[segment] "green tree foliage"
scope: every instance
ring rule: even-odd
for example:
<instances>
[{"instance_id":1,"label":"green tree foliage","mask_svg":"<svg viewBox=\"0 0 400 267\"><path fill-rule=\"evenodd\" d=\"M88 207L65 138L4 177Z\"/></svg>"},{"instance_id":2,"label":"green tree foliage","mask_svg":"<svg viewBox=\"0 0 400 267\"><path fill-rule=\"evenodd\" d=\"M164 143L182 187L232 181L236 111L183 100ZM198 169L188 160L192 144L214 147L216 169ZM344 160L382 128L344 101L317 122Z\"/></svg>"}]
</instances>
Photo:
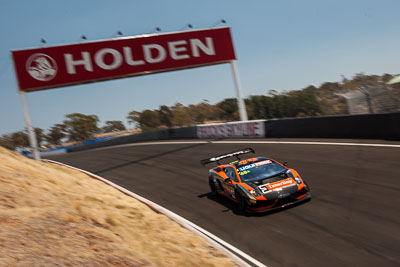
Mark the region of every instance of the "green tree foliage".
<instances>
[{"instance_id":1,"label":"green tree foliage","mask_svg":"<svg viewBox=\"0 0 400 267\"><path fill-rule=\"evenodd\" d=\"M192 119L189 113L189 109L187 107L180 103L176 103L175 105L171 107L172 115L172 122L173 126L187 126L192 124Z\"/></svg>"},{"instance_id":2,"label":"green tree foliage","mask_svg":"<svg viewBox=\"0 0 400 267\"><path fill-rule=\"evenodd\" d=\"M160 118L160 114L158 110L144 110L143 112L131 111L127 116L129 123L137 123L139 126L143 131L147 131L156 129L161 125Z\"/></svg>"},{"instance_id":3,"label":"green tree foliage","mask_svg":"<svg viewBox=\"0 0 400 267\"><path fill-rule=\"evenodd\" d=\"M87 115L79 113L73 113L65 116L67 119L63 123L65 127L64 131L67 135L68 139L71 141L82 141L87 140L92 138L94 134L98 133L99 129L97 125L99 121L98 117L95 115Z\"/></svg>"},{"instance_id":4,"label":"green tree foliage","mask_svg":"<svg viewBox=\"0 0 400 267\"><path fill-rule=\"evenodd\" d=\"M127 118L129 124L135 124L133 125L139 124L140 116L141 112L136 111L132 110L134 111L129 112Z\"/></svg>"},{"instance_id":5,"label":"green tree foliage","mask_svg":"<svg viewBox=\"0 0 400 267\"><path fill-rule=\"evenodd\" d=\"M44 130L40 128L34 128L35 133L37 141L38 146L40 147L46 139L46 135L44 134Z\"/></svg>"},{"instance_id":6,"label":"green tree foliage","mask_svg":"<svg viewBox=\"0 0 400 267\"><path fill-rule=\"evenodd\" d=\"M16 148L12 139L11 134L5 134L1 136L0 137L0 146L1 146L10 150L14 150Z\"/></svg>"},{"instance_id":7,"label":"green tree foliage","mask_svg":"<svg viewBox=\"0 0 400 267\"><path fill-rule=\"evenodd\" d=\"M265 119L272 118L272 114L273 102L272 97L267 96L263 95L254 95L245 100L249 119L251 120L258 119Z\"/></svg>"},{"instance_id":8,"label":"green tree foliage","mask_svg":"<svg viewBox=\"0 0 400 267\"><path fill-rule=\"evenodd\" d=\"M217 108L218 106L219 112L218 117L223 120L230 121L240 120L239 119L239 114L238 110L237 99L235 98L228 98L216 104Z\"/></svg>"},{"instance_id":9,"label":"green tree foliage","mask_svg":"<svg viewBox=\"0 0 400 267\"><path fill-rule=\"evenodd\" d=\"M48 132L49 133L45 136L46 142L52 145L60 145L62 140L62 139L66 137L65 130L65 125L63 124L56 124L52 126Z\"/></svg>"},{"instance_id":10,"label":"green tree foliage","mask_svg":"<svg viewBox=\"0 0 400 267\"><path fill-rule=\"evenodd\" d=\"M28 134L24 131L18 131L13 133L4 135L0 137L0 145L9 149L14 150L18 148L23 148L30 147L29 138ZM34 128L38 145L38 146L42 145L42 144L45 139L45 134L44 134L42 129L40 128Z\"/></svg>"},{"instance_id":11,"label":"green tree foliage","mask_svg":"<svg viewBox=\"0 0 400 267\"><path fill-rule=\"evenodd\" d=\"M29 138L26 132L24 131L19 131L11 134L11 139L13 144L15 148L22 147L29 147Z\"/></svg>"},{"instance_id":12,"label":"green tree foliage","mask_svg":"<svg viewBox=\"0 0 400 267\"><path fill-rule=\"evenodd\" d=\"M204 121L211 120L215 120L218 116L220 112L219 108L213 105L209 104L208 100L203 100L202 102L196 105L189 105L188 108L189 115L190 115L194 123L203 123Z\"/></svg>"},{"instance_id":13,"label":"green tree foliage","mask_svg":"<svg viewBox=\"0 0 400 267\"><path fill-rule=\"evenodd\" d=\"M161 105L159 109L159 119L161 124L164 125L169 128L173 126L172 121L173 113L171 109L167 106L165 105Z\"/></svg>"},{"instance_id":14,"label":"green tree foliage","mask_svg":"<svg viewBox=\"0 0 400 267\"><path fill-rule=\"evenodd\" d=\"M122 121L106 121L105 123L106 125L102 127L102 131L105 132L121 131L126 130L126 129Z\"/></svg>"}]
</instances>

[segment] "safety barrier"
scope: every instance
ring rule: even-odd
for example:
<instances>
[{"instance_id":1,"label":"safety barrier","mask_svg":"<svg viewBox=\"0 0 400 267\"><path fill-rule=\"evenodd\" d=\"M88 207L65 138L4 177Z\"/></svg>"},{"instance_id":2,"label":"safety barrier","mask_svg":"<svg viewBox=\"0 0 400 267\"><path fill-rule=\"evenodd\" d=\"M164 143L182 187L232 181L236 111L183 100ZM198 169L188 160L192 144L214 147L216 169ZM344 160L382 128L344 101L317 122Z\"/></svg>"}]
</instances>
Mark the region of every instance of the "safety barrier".
<instances>
[{"instance_id":1,"label":"safety barrier","mask_svg":"<svg viewBox=\"0 0 400 267\"><path fill-rule=\"evenodd\" d=\"M77 145L68 149L68 152L73 152L102 147L147 141L179 139L204 139L227 138L354 138L383 139L400 140L400 112L393 113L354 115L330 116L318 117L296 118L251 121L245 122L234 122L215 124L191 126L192 127L173 128L130 135L95 143Z\"/></svg>"},{"instance_id":2,"label":"safety barrier","mask_svg":"<svg viewBox=\"0 0 400 267\"><path fill-rule=\"evenodd\" d=\"M68 149L68 152L74 152L103 147L110 146L132 143L137 142L149 141L160 140L183 139L197 139L196 127L194 126L192 127L173 128L155 131L144 132L137 134L126 136L121 137L108 140L101 142L89 144L82 144L74 146Z\"/></svg>"},{"instance_id":3,"label":"safety barrier","mask_svg":"<svg viewBox=\"0 0 400 267\"><path fill-rule=\"evenodd\" d=\"M269 120L265 122L265 137L270 138L351 138L386 139L400 140L400 112L395 113L370 114L356 115L329 116L319 117L296 118Z\"/></svg>"}]
</instances>

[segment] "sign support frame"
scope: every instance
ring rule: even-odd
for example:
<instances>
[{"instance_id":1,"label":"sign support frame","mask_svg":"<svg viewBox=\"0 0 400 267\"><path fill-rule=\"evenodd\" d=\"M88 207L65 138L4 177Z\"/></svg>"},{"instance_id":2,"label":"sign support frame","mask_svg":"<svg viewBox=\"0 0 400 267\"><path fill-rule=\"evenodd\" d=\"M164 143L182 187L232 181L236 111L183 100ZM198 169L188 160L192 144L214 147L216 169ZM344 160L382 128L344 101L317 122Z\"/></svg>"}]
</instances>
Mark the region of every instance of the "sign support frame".
<instances>
[{"instance_id":1,"label":"sign support frame","mask_svg":"<svg viewBox=\"0 0 400 267\"><path fill-rule=\"evenodd\" d=\"M241 88L236 60L231 60L230 63L235 86L237 99L238 103L238 108L241 122L242 121L248 121L248 118L243 97L242 89Z\"/></svg>"},{"instance_id":2,"label":"sign support frame","mask_svg":"<svg viewBox=\"0 0 400 267\"><path fill-rule=\"evenodd\" d=\"M21 99L22 104L26 128L28 132L29 141L31 149L32 149L33 157L36 160L40 161L41 159L40 154L38 150L38 145L36 135L31 123L31 120L28 108L28 106L25 93L24 91L19 90L19 92Z\"/></svg>"},{"instance_id":3,"label":"sign support frame","mask_svg":"<svg viewBox=\"0 0 400 267\"><path fill-rule=\"evenodd\" d=\"M248 119L237 67L236 58L231 35L229 27L213 29L205 29L152 35L134 36L122 38L102 40L80 44L76 43L56 46L16 50L11 51L17 81L22 104L26 130L28 134L31 151L35 160L41 160L35 130L32 125L28 107L26 93L34 91L86 83L175 70L225 63L230 63L235 89L240 120L244 122ZM157 49L161 55L161 50L156 47L161 47L164 54L163 59L151 57L151 49ZM143 59L134 61L131 53L134 48L141 53ZM91 75L81 74L74 76L77 65L82 69L82 65ZM106 54L113 55L113 63L107 63L103 60ZM93 59L98 70L93 72ZM77 60L76 55L80 53L83 60ZM178 64L176 60L187 59ZM154 66L146 63L159 63ZM66 64L65 68L56 66L64 66L62 62ZM107 73L100 70L112 71ZM168 49L162 46L168 45Z\"/></svg>"}]
</instances>

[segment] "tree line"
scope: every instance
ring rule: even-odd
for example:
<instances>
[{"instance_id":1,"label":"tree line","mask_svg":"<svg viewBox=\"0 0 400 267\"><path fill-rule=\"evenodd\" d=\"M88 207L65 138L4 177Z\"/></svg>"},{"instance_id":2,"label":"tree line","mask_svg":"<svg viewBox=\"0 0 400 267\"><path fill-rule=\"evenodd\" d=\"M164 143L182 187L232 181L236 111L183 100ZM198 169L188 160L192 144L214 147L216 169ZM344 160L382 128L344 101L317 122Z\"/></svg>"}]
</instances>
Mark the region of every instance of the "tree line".
<instances>
[{"instance_id":1,"label":"tree line","mask_svg":"<svg viewBox=\"0 0 400 267\"><path fill-rule=\"evenodd\" d=\"M309 86L300 90L289 91L279 93L274 90L270 90L264 95L251 95L244 100L249 120L262 119L300 117L348 114L349 112L346 101L342 94L363 87L387 87L386 83L394 76L389 74L380 75L365 75L362 73L357 73L350 80L343 76L341 82L327 82L318 87L313 86ZM179 103L169 107L164 105L160 106L159 109L147 109L143 111L130 111L127 117L129 123L134 123L144 131L161 128L185 126L203 123L207 121L235 121L239 120L239 112L236 98L227 98L213 105L206 100L198 104L185 106ZM400 86L393 86L397 93L400 102Z\"/></svg>"},{"instance_id":2,"label":"tree line","mask_svg":"<svg viewBox=\"0 0 400 267\"><path fill-rule=\"evenodd\" d=\"M61 123L56 124L50 127L46 132L40 128L34 128L39 148L43 146L50 147L57 146L64 142L78 142L92 139L96 134L109 132L127 130L122 122L123 121L106 121L104 127L99 127L99 118L95 115L87 115L79 113L66 114L66 119ZM29 147L29 140L27 131L18 131L13 133L0 136L0 145L9 149L14 150L18 148L22 148Z\"/></svg>"},{"instance_id":3,"label":"tree line","mask_svg":"<svg viewBox=\"0 0 400 267\"><path fill-rule=\"evenodd\" d=\"M244 100L249 120L262 119L317 116L348 114L348 109L346 101L342 93L362 87L386 87L386 82L393 78L391 74L377 75L366 75L359 73L348 79L343 76L341 82L325 82L318 87L310 86L299 90L280 92L271 89L264 95L251 95ZM127 121L135 128L147 131L165 128L188 126L213 121L239 121L239 114L236 98L227 98L215 104L210 104L206 99L197 104L191 104L186 106L178 102L172 106L161 105L158 109L148 109L141 111L132 110L127 115ZM125 130L126 128L121 121L106 121L104 127L99 127L99 118L95 115L88 115L77 113L65 115L66 119L62 123L53 125L46 132L42 129L35 128L39 145L45 144L55 146L67 141L82 141L90 139L99 133ZM28 138L25 130L0 136L0 145L13 149L20 147L28 147ZM393 88L397 94L400 101L400 86L396 84Z\"/></svg>"}]
</instances>

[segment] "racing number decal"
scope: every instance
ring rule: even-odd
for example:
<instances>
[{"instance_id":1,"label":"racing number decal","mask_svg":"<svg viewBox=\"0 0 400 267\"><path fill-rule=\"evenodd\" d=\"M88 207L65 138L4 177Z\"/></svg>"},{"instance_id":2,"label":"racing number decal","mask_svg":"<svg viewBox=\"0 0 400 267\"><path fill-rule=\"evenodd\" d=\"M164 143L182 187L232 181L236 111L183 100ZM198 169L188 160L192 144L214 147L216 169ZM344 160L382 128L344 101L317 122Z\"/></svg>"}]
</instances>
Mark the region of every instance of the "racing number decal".
<instances>
[{"instance_id":1,"label":"racing number decal","mask_svg":"<svg viewBox=\"0 0 400 267\"><path fill-rule=\"evenodd\" d=\"M262 186L258 186L262 193L264 194L268 192L268 188L267 190L266 185L260 185Z\"/></svg>"}]
</instances>

